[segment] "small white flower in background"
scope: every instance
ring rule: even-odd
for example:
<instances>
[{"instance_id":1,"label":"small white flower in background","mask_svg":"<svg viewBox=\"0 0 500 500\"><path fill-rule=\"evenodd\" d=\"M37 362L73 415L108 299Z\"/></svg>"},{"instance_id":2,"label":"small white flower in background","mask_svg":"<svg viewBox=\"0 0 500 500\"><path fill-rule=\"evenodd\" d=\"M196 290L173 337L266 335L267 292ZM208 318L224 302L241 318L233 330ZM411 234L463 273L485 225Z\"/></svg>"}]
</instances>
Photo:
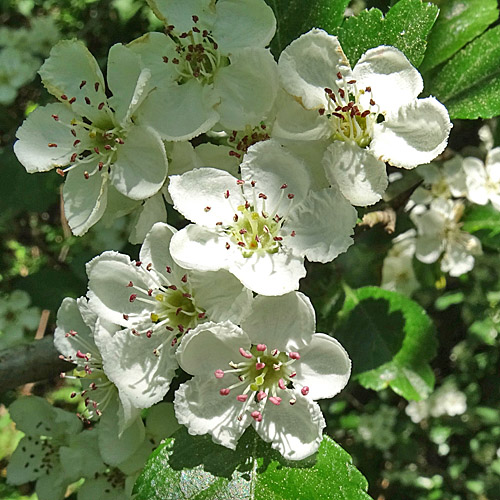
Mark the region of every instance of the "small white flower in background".
<instances>
[{"instance_id":1,"label":"small white flower in background","mask_svg":"<svg viewBox=\"0 0 500 500\"><path fill-rule=\"evenodd\" d=\"M175 230L166 224L157 223L147 235L140 252L140 261L131 261L128 256L115 252L106 252L87 263L87 272L89 279L89 305L91 310L104 320L114 323L119 331L111 335L103 336L99 346L103 362L103 369L111 381L139 408L146 408L161 400L168 390L176 369L175 351L184 334L200 323L208 320L219 321L229 319L238 323L247 314L251 304L252 294L242 286L240 282L227 271L209 272L186 271L175 263L169 253L169 244Z\"/></svg>"},{"instance_id":2,"label":"small white flower in background","mask_svg":"<svg viewBox=\"0 0 500 500\"><path fill-rule=\"evenodd\" d=\"M134 116L151 89L148 83L152 73L142 68L139 56L120 44L114 45L109 51L107 79L113 97L107 98L103 76L95 59L80 41L61 41L52 50L39 72L45 86L60 102L38 108L30 114L16 134L18 139L14 147L17 157L29 173L46 171L56 168L61 175L67 175L63 190L65 214L74 235L82 235L102 217L107 204L108 181L123 195L134 200L142 200L152 196L161 189L167 175L167 160L164 146L159 134L149 127L134 123Z\"/></svg>"},{"instance_id":3,"label":"small white flower in background","mask_svg":"<svg viewBox=\"0 0 500 500\"><path fill-rule=\"evenodd\" d=\"M260 142L249 148L241 165L241 180L224 171L208 168L195 169L180 176L170 176L169 191L176 209L194 223L181 230L172 239L171 250L173 258L183 267L204 270L227 269L252 291L265 295L280 295L298 288L300 279L305 276L304 256L311 261L330 262L353 243L351 237L356 220L356 211L335 187L316 191L310 191L310 179L304 163L273 140Z\"/></svg>"},{"instance_id":4,"label":"small white flower in background","mask_svg":"<svg viewBox=\"0 0 500 500\"><path fill-rule=\"evenodd\" d=\"M186 335L177 353L180 366L195 377L180 386L175 395L174 406L179 423L186 425L190 434L197 435L209 433L215 443L235 450L238 440L249 425L253 425L262 439L270 443L287 459L300 460L316 452L320 444L325 423L319 406L314 400L333 397L345 387L350 376L351 362L346 352L336 340L322 333L314 333L315 323L314 311L307 296L296 292L277 297L257 296L251 313L240 328L228 321L217 323L210 322L199 326Z\"/></svg>"},{"instance_id":5,"label":"small white flower in background","mask_svg":"<svg viewBox=\"0 0 500 500\"><path fill-rule=\"evenodd\" d=\"M266 47L274 36L276 23L272 9L262 0L221 0L217 2L205 1L150 0L150 4L157 16L165 23L167 33L149 33L129 44L130 48L140 54L146 67L152 71L152 81L159 89L146 104L142 111L145 121L153 126L167 140L189 139L209 130L218 122L226 129L242 130L248 125L256 127L270 110L279 87L276 62ZM165 115L175 118L165 119Z\"/></svg>"},{"instance_id":6,"label":"small white flower in background","mask_svg":"<svg viewBox=\"0 0 500 500\"><path fill-rule=\"evenodd\" d=\"M392 243L393 245L383 262L382 273L381 287L385 289L398 292L403 294L409 296L420 287L413 268L413 260L416 248L416 231L411 229L395 238Z\"/></svg>"},{"instance_id":7,"label":"small white flower in background","mask_svg":"<svg viewBox=\"0 0 500 500\"><path fill-rule=\"evenodd\" d=\"M488 151L484 164L480 159L473 157L467 157L463 159L463 166L466 176L467 191L466 196L472 202L481 205L485 205L490 201L495 209L500 211L500 148L497 147Z\"/></svg>"},{"instance_id":8,"label":"small white flower in background","mask_svg":"<svg viewBox=\"0 0 500 500\"><path fill-rule=\"evenodd\" d=\"M16 99L18 91L22 86L30 82L34 79L36 72L40 65L40 61L29 54L25 53L13 48L0 49L0 105L9 105Z\"/></svg>"},{"instance_id":9,"label":"small white flower in background","mask_svg":"<svg viewBox=\"0 0 500 500\"><path fill-rule=\"evenodd\" d=\"M385 163L409 169L429 162L445 149L451 125L446 108L434 98L416 99L423 89L423 82L419 73L397 48L382 45L363 54L352 71L336 37L318 29L313 29L293 42L281 53L278 65L282 87L297 100L279 110L272 134L279 138L326 142L327 148L323 161L327 176L354 205L370 205L379 201L387 186L387 177Z\"/></svg>"},{"instance_id":10,"label":"small white flower in background","mask_svg":"<svg viewBox=\"0 0 500 500\"><path fill-rule=\"evenodd\" d=\"M481 244L478 238L461 230L460 220L463 214L464 207L461 202L437 198L432 201L429 208L411 212L410 216L417 228L416 250L415 254L418 260L427 264L436 262L442 254L441 270L448 273L452 276L459 276L470 271L474 266L474 256L482 253Z\"/></svg>"}]
</instances>

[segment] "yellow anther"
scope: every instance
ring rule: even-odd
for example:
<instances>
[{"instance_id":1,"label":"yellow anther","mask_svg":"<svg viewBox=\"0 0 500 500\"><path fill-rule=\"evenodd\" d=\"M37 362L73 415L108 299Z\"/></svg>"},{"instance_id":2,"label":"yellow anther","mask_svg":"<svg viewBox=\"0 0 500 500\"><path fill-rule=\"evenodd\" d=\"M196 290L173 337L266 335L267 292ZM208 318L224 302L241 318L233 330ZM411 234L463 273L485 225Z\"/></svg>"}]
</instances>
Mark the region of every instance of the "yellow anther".
<instances>
[{"instance_id":1,"label":"yellow anther","mask_svg":"<svg viewBox=\"0 0 500 500\"><path fill-rule=\"evenodd\" d=\"M151 313L150 317L153 322L157 322L159 319L159 318L158 314L154 313Z\"/></svg>"},{"instance_id":2,"label":"yellow anther","mask_svg":"<svg viewBox=\"0 0 500 500\"><path fill-rule=\"evenodd\" d=\"M163 302L165 297L163 294L157 294L155 297L156 300L160 302Z\"/></svg>"},{"instance_id":3,"label":"yellow anther","mask_svg":"<svg viewBox=\"0 0 500 500\"><path fill-rule=\"evenodd\" d=\"M252 212L251 214L251 218L254 220L258 220L260 217L259 213L255 212Z\"/></svg>"},{"instance_id":4,"label":"yellow anther","mask_svg":"<svg viewBox=\"0 0 500 500\"><path fill-rule=\"evenodd\" d=\"M265 377L262 375L260 375L255 378L255 384L259 386L263 385Z\"/></svg>"}]
</instances>

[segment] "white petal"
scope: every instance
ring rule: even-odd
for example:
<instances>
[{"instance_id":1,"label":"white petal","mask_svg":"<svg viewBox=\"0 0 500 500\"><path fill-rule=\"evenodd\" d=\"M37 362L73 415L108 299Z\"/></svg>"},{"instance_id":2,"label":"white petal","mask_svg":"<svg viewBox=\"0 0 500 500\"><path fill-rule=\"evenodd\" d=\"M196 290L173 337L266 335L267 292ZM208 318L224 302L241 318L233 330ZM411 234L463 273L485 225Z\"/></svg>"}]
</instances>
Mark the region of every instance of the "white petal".
<instances>
[{"instance_id":1,"label":"white petal","mask_svg":"<svg viewBox=\"0 0 500 500\"><path fill-rule=\"evenodd\" d=\"M262 48L247 48L237 50L230 58L230 64L218 70L214 78L214 91L220 98L220 103L216 109L220 116L219 120L223 127L230 130L243 130L246 125L254 126L264 119L271 110L279 88L277 64L269 51Z\"/></svg>"},{"instance_id":2,"label":"white petal","mask_svg":"<svg viewBox=\"0 0 500 500\"><path fill-rule=\"evenodd\" d=\"M101 317L114 323L127 327L131 326L145 317L149 317L150 306L141 301L130 301L130 296L135 293L140 297L148 297L145 293L140 292L133 287L126 286L130 283L148 291L151 283L147 273L130 261L129 256L110 251L104 253L90 261L87 265L87 274L89 278L89 290L88 294L90 307ZM123 314L132 316L128 320L123 318Z\"/></svg>"},{"instance_id":3,"label":"white petal","mask_svg":"<svg viewBox=\"0 0 500 500\"><path fill-rule=\"evenodd\" d=\"M301 460L315 453L319 448L322 438L322 431L326 424L318 404L304 397L298 397L294 405L289 404L290 397L287 393L279 406L267 403L263 413L263 420L259 423L255 422L254 427L263 440L272 443L272 447L280 452L287 460Z\"/></svg>"},{"instance_id":4,"label":"white petal","mask_svg":"<svg viewBox=\"0 0 500 500\"><path fill-rule=\"evenodd\" d=\"M437 261L443 250L443 240L435 237L429 236L418 236L416 243L416 252L415 254L418 260L427 264L433 263Z\"/></svg>"},{"instance_id":5,"label":"white petal","mask_svg":"<svg viewBox=\"0 0 500 500\"><path fill-rule=\"evenodd\" d=\"M111 181L117 190L129 198L140 200L153 196L162 186L166 178L168 164L164 145L160 137L153 129L146 127L133 126L129 131L124 144L118 146L116 160L111 169Z\"/></svg>"},{"instance_id":6,"label":"white petal","mask_svg":"<svg viewBox=\"0 0 500 500\"><path fill-rule=\"evenodd\" d=\"M233 243L228 250L225 245L228 241L228 238L221 237L217 232L209 230L194 224L190 224L175 234L171 240L170 249L171 255L178 265L186 269L195 269L201 271L216 271L220 269L227 269L230 264L236 259L242 259L240 250Z\"/></svg>"},{"instance_id":7,"label":"white petal","mask_svg":"<svg viewBox=\"0 0 500 500\"><path fill-rule=\"evenodd\" d=\"M418 165L430 162L443 151L446 146L451 126L448 113L445 107L433 97L418 99L399 109L397 113L387 115L386 120L375 126L373 139L370 145L370 149L374 156L393 165L409 169L414 168Z\"/></svg>"},{"instance_id":8,"label":"white petal","mask_svg":"<svg viewBox=\"0 0 500 500\"><path fill-rule=\"evenodd\" d=\"M85 168L93 169L97 167L97 159L95 165L81 165L68 172L63 190L64 212L73 233L78 236L85 234L92 225L99 221L105 210L107 202L107 184L108 180L107 176L96 172L87 179L83 176Z\"/></svg>"},{"instance_id":9,"label":"white petal","mask_svg":"<svg viewBox=\"0 0 500 500\"><path fill-rule=\"evenodd\" d=\"M455 198L464 197L467 191L467 182L463 167L463 159L458 155L450 160L443 163L444 176L449 187L451 193Z\"/></svg>"},{"instance_id":10,"label":"white petal","mask_svg":"<svg viewBox=\"0 0 500 500\"><path fill-rule=\"evenodd\" d=\"M213 35L223 53L231 53L235 50L246 47L266 47L272 39L276 30L276 21L272 9L262 0L219 0L216 5L216 16L213 28Z\"/></svg>"},{"instance_id":11,"label":"white petal","mask_svg":"<svg viewBox=\"0 0 500 500\"><path fill-rule=\"evenodd\" d=\"M245 203L240 186L236 183L237 179L225 171L207 167L189 171L180 176L170 176L169 192L174 202L174 208L191 221L207 227L215 227L218 221L225 225L232 225L236 207ZM229 191L229 198L225 197Z\"/></svg>"},{"instance_id":12,"label":"white petal","mask_svg":"<svg viewBox=\"0 0 500 500\"><path fill-rule=\"evenodd\" d=\"M26 119L16 133L18 140L14 146L14 151L19 161L26 169L28 173L41 172L68 165L74 151L73 144L75 138L68 127L61 122L68 124L77 117L66 105L55 103L36 108ZM55 121L54 116L58 116L60 121Z\"/></svg>"},{"instance_id":13,"label":"white petal","mask_svg":"<svg viewBox=\"0 0 500 500\"><path fill-rule=\"evenodd\" d=\"M498 147L490 150L487 155L485 163L487 173L491 181L495 183L500 183L500 147Z\"/></svg>"},{"instance_id":14,"label":"white petal","mask_svg":"<svg viewBox=\"0 0 500 500\"><path fill-rule=\"evenodd\" d=\"M325 95L324 88L337 89L337 75L339 71L348 78L350 74L349 64L336 37L329 34L322 30L315 28L292 42L281 54L278 62L281 84L288 93L301 99L301 101L305 108L310 109L325 107L327 101Z\"/></svg>"},{"instance_id":15,"label":"white petal","mask_svg":"<svg viewBox=\"0 0 500 500\"><path fill-rule=\"evenodd\" d=\"M196 26L208 27L212 26L215 18L215 14L212 0L183 0L180 2L177 0L150 0L149 5L157 16L161 20L167 25L173 25L176 33L188 32L195 24L192 18L193 14L201 18Z\"/></svg>"},{"instance_id":16,"label":"white petal","mask_svg":"<svg viewBox=\"0 0 500 500\"><path fill-rule=\"evenodd\" d=\"M306 198L310 184L310 178L304 162L274 140L260 141L249 148L240 167L242 179L247 182L243 187L247 199L251 201L254 197L254 192L263 193L267 196L265 200L265 211L273 215L275 210L279 207L278 214L287 211L290 204L294 207ZM255 181L255 191L250 185L250 181ZM287 198L289 194L294 196L290 202ZM258 210L263 209L260 204ZM285 183L286 187L282 188Z\"/></svg>"},{"instance_id":17,"label":"white petal","mask_svg":"<svg viewBox=\"0 0 500 500\"><path fill-rule=\"evenodd\" d=\"M338 185L342 193L353 205L362 206L372 205L381 199L388 185L388 181L385 163L377 159L368 151L354 144L337 141L328 147L323 160L326 176L333 185Z\"/></svg>"},{"instance_id":18,"label":"white petal","mask_svg":"<svg viewBox=\"0 0 500 500\"><path fill-rule=\"evenodd\" d=\"M212 321L217 322L228 320L236 324L240 324L241 319L247 314L250 308L252 300L252 293L242 285L238 279L226 270L222 270L211 272L201 272L193 271L189 273L189 281L193 289L193 295L197 305L205 310L208 318Z\"/></svg>"},{"instance_id":19,"label":"white petal","mask_svg":"<svg viewBox=\"0 0 500 500\"><path fill-rule=\"evenodd\" d=\"M382 112L397 111L399 107L403 106L413 101L423 91L423 81L421 75L411 64L403 53L394 47L390 46L380 46L369 50L361 56L353 71L353 75L356 80L358 88L372 87L372 97Z\"/></svg>"},{"instance_id":20,"label":"white petal","mask_svg":"<svg viewBox=\"0 0 500 500\"><path fill-rule=\"evenodd\" d=\"M294 366L297 375L295 380L303 386L309 387L308 397L314 400L333 397L341 391L346 385L349 379L351 371L351 361L346 351L337 340L325 334L319 333L315 333L308 347L300 351L301 358Z\"/></svg>"},{"instance_id":21,"label":"white petal","mask_svg":"<svg viewBox=\"0 0 500 500\"><path fill-rule=\"evenodd\" d=\"M308 297L299 292L292 292L276 297L257 296L254 300L251 313L241 324L242 328L250 337L252 344L267 343L270 349L278 349L282 351L296 351L303 348L310 343L315 330L315 311Z\"/></svg>"},{"instance_id":22,"label":"white petal","mask_svg":"<svg viewBox=\"0 0 500 500\"><path fill-rule=\"evenodd\" d=\"M244 257L236 261L229 262L229 271L235 275L245 286L256 293L271 296L281 295L299 289L299 280L306 275L306 270L302 259L283 249L279 249L278 253L271 254L267 253L260 255L254 253L251 257L245 258Z\"/></svg>"},{"instance_id":23,"label":"white petal","mask_svg":"<svg viewBox=\"0 0 500 500\"><path fill-rule=\"evenodd\" d=\"M162 193L160 192L146 200L140 209L129 237L129 242L135 244L142 243L154 224L166 222L167 216L166 208Z\"/></svg>"},{"instance_id":24,"label":"white petal","mask_svg":"<svg viewBox=\"0 0 500 500\"><path fill-rule=\"evenodd\" d=\"M217 122L220 115L213 109L218 100L211 86L203 86L197 80L193 79L181 85L176 84L165 88L159 88L151 93L138 110L138 117L141 122L154 128L164 140L178 141L190 139L211 129Z\"/></svg>"},{"instance_id":25,"label":"white petal","mask_svg":"<svg viewBox=\"0 0 500 500\"><path fill-rule=\"evenodd\" d=\"M220 323L208 322L199 325L184 336L177 350L177 359L182 369L192 375L199 375L205 378L215 378L214 371L218 369L228 369L228 363L232 361L237 362L241 356L239 352L240 348L246 349L250 348L251 342L247 334L240 328L229 321L225 321Z\"/></svg>"},{"instance_id":26,"label":"white petal","mask_svg":"<svg viewBox=\"0 0 500 500\"><path fill-rule=\"evenodd\" d=\"M169 332L155 332L149 339L145 334L138 336L134 335L128 330L117 331L112 337L105 335L101 336L99 327L96 331L96 342L101 352L103 363L103 369L107 376L117 387L121 396L125 396L135 408L147 408L162 400L168 390L178 365L175 358L174 350L169 342L163 344L167 339Z\"/></svg>"},{"instance_id":27,"label":"white petal","mask_svg":"<svg viewBox=\"0 0 500 500\"><path fill-rule=\"evenodd\" d=\"M286 224L287 234L284 238L283 242L294 254L307 257L309 261L329 262L348 249L353 243L352 237L357 218L356 210L352 206L336 188L332 187L317 191L310 191L307 199L289 214ZM289 233L295 230L294 237Z\"/></svg>"},{"instance_id":28,"label":"white petal","mask_svg":"<svg viewBox=\"0 0 500 500\"><path fill-rule=\"evenodd\" d=\"M76 101L71 105L71 109L78 114L86 117L92 122L98 125L100 121L108 120L106 112L98 109L99 104L106 101L105 86L102 73L95 59L82 42L74 40L61 40L52 48L49 58L45 61L39 71L43 84L52 95L59 99L64 95L69 99L75 97ZM85 97L89 99L91 104L87 104Z\"/></svg>"},{"instance_id":29,"label":"white petal","mask_svg":"<svg viewBox=\"0 0 500 500\"><path fill-rule=\"evenodd\" d=\"M197 377L181 385L176 392L174 402L176 417L179 423L186 425L190 434L195 435L211 434L214 442L234 450L238 440L250 423L252 419L246 411L241 421L237 419L239 409L238 402L232 396L220 396L219 389L223 387L218 379L204 379Z\"/></svg>"},{"instance_id":30,"label":"white petal","mask_svg":"<svg viewBox=\"0 0 500 500\"><path fill-rule=\"evenodd\" d=\"M474 203L484 205L488 202L488 195L486 185L487 179L487 175L485 167L482 161L474 157L468 157L463 159L462 163L466 178L467 198Z\"/></svg>"}]
</instances>

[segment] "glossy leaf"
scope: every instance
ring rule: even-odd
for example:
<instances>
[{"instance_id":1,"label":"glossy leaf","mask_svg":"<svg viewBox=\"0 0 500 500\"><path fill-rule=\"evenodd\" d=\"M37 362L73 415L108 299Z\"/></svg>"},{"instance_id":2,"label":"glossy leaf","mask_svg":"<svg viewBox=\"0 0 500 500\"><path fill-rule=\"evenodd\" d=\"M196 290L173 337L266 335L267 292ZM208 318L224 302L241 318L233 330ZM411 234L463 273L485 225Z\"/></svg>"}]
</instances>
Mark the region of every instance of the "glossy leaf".
<instances>
[{"instance_id":1,"label":"glossy leaf","mask_svg":"<svg viewBox=\"0 0 500 500\"><path fill-rule=\"evenodd\" d=\"M468 210L463 219L464 224L462 229L467 232L475 234L480 240L483 245L495 249L500 249L500 213L490 204L484 206L476 205L473 206Z\"/></svg>"}]
</instances>

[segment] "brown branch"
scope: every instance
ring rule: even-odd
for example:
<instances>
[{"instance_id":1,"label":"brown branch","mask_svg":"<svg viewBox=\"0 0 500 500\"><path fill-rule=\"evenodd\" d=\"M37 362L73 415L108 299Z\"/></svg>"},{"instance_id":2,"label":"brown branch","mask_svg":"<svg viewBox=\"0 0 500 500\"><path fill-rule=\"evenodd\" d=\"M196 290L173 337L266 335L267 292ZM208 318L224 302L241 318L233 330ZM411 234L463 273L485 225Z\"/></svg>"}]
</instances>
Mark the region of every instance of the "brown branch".
<instances>
[{"instance_id":1,"label":"brown branch","mask_svg":"<svg viewBox=\"0 0 500 500\"><path fill-rule=\"evenodd\" d=\"M8 390L30 382L35 382L56 377L62 372L73 370L74 365L59 359L59 353L54 346L53 341L53 336L48 336L40 340L36 340L28 344L5 349L0 351L0 394Z\"/></svg>"}]
</instances>

